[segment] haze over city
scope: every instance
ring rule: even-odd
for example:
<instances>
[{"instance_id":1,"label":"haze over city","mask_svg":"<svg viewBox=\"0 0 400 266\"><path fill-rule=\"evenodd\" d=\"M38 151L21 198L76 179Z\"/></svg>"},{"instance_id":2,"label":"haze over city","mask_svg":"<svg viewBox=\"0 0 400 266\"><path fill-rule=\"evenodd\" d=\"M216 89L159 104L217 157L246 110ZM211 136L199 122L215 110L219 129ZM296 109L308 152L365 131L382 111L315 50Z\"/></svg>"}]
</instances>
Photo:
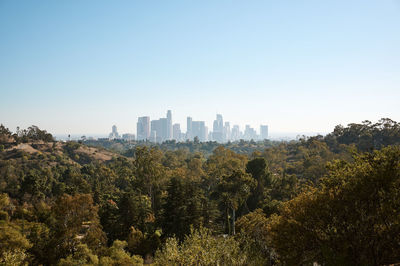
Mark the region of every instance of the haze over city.
<instances>
[{"instance_id":1,"label":"haze over city","mask_svg":"<svg viewBox=\"0 0 400 266\"><path fill-rule=\"evenodd\" d=\"M108 134L112 125L116 124L121 132L135 133L137 118L143 116L162 117L169 108L174 111L174 123L180 123L185 132L187 115L205 122L210 129L217 113L223 114L224 119L243 128L247 124L257 128L261 124L268 124L271 132L331 132L335 125L387 117L400 121L399 99L400 95L400 36L397 31L400 27L399 1L329 1L283 2L253 1L248 2L212 1L191 2L181 1L114 1L0 1L0 90L1 94L0 121L13 130L18 126L25 128L33 124L56 134Z\"/></svg>"}]
</instances>

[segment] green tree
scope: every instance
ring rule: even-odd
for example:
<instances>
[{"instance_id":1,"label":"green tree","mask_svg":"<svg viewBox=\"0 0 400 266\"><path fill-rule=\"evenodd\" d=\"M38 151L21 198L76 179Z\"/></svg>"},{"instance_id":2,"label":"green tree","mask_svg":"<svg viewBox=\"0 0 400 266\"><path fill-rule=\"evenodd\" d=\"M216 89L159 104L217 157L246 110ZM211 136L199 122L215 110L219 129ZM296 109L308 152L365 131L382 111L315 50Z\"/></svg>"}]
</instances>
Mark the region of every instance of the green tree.
<instances>
[{"instance_id":1,"label":"green tree","mask_svg":"<svg viewBox=\"0 0 400 266\"><path fill-rule=\"evenodd\" d=\"M164 181L164 169L161 163L162 155L161 151L154 148L149 148L144 146L142 147L137 147L135 153L135 159L134 163L136 180L136 186L141 189L142 192L147 194L151 201L151 206L155 214L161 206L157 206L160 192L159 189Z\"/></svg>"},{"instance_id":2,"label":"green tree","mask_svg":"<svg viewBox=\"0 0 400 266\"><path fill-rule=\"evenodd\" d=\"M119 221L122 225L119 229L121 232L120 239L126 239L129 233L132 226L133 226L143 232L148 232L152 231L154 222L154 214L151 207L151 201L149 197L145 195L138 194L134 192L128 192L123 194L121 200L118 205L119 207Z\"/></svg>"},{"instance_id":3,"label":"green tree","mask_svg":"<svg viewBox=\"0 0 400 266\"><path fill-rule=\"evenodd\" d=\"M400 147L390 147L375 152L356 155L353 162L336 161L330 165L330 171L327 177L320 180L320 186L316 188L310 188L295 198L283 204L280 215L273 215L269 224L269 234L271 238L271 243L283 262L287 264L298 264L315 262L328 265L379 265L395 263L400 260L400 216L398 211L400 207Z\"/></svg>"},{"instance_id":4,"label":"green tree","mask_svg":"<svg viewBox=\"0 0 400 266\"><path fill-rule=\"evenodd\" d=\"M239 243L235 241L235 239L231 237L213 236L210 230L204 228L197 230L192 230L191 234L186 237L182 244L178 244L178 241L174 238L168 238L162 249L157 251L155 257L155 264L158 265L246 265L246 256L240 251Z\"/></svg>"},{"instance_id":5,"label":"green tree","mask_svg":"<svg viewBox=\"0 0 400 266\"><path fill-rule=\"evenodd\" d=\"M181 177L173 177L170 181L167 190L167 196L163 205L163 214L162 218L163 232L166 236L176 236L181 242L184 238L184 236L190 233L190 228L193 227L197 230L203 223L203 213L207 211L203 206L202 202L206 199L205 198L197 183L191 182Z\"/></svg>"},{"instance_id":6,"label":"green tree","mask_svg":"<svg viewBox=\"0 0 400 266\"><path fill-rule=\"evenodd\" d=\"M25 236L21 227L13 223L6 220L0 220L0 265L12 266L15 265L27 265L29 260L28 255L26 251L33 246ZM8 218L8 216L4 218Z\"/></svg>"},{"instance_id":7,"label":"green tree","mask_svg":"<svg viewBox=\"0 0 400 266\"><path fill-rule=\"evenodd\" d=\"M248 162L246 166L246 172L250 174L255 180L257 185L253 190L252 188L251 194L247 200L247 205L250 211L252 211L262 206L262 202L265 196L265 189L271 185L271 173L269 172L265 158L258 157Z\"/></svg>"},{"instance_id":8,"label":"green tree","mask_svg":"<svg viewBox=\"0 0 400 266\"><path fill-rule=\"evenodd\" d=\"M113 266L134 265L132 266L139 265L143 265L143 259L139 256L134 256L128 255L130 254L124 250L127 246L127 242L118 240L116 240L110 248L109 248L107 252L107 256L102 257L100 260L100 265L103 266L113 265Z\"/></svg>"},{"instance_id":9,"label":"green tree","mask_svg":"<svg viewBox=\"0 0 400 266\"><path fill-rule=\"evenodd\" d=\"M24 250L18 249L14 249L16 250L6 251L0 254L0 265L3 266L14 266L18 265L19 266L23 266L28 265L28 260L27 262L28 256Z\"/></svg>"},{"instance_id":10,"label":"green tree","mask_svg":"<svg viewBox=\"0 0 400 266\"><path fill-rule=\"evenodd\" d=\"M256 209L255 211L241 217L237 222L237 227L239 232L236 236L236 238L239 242L242 250L248 258L250 265L273 265L275 260L275 255L273 249L269 246L268 239L268 220L266 216L261 209Z\"/></svg>"},{"instance_id":11,"label":"green tree","mask_svg":"<svg viewBox=\"0 0 400 266\"><path fill-rule=\"evenodd\" d=\"M208 159L205 166L207 174L203 181L203 186L205 191L205 195L211 199L217 199L221 208L225 232L229 234L234 233L234 223L237 209L247 198L250 194L251 190L255 184L255 182L249 174L245 173L245 168L247 161L247 156L237 154L232 151L220 146L214 150L213 154Z\"/></svg>"},{"instance_id":12,"label":"green tree","mask_svg":"<svg viewBox=\"0 0 400 266\"><path fill-rule=\"evenodd\" d=\"M98 265L99 261L98 257L92 253L92 251L88 248L86 244L78 244L74 253L70 255L66 258L65 259L61 259L58 264L60 266L66 266L85 265Z\"/></svg>"},{"instance_id":13,"label":"green tree","mask_svg":"<svg viewBox=\"0 0 400 266\"><path fill-rule=\"evenodd\" d=\"M88 194L79 194L74 196L64 195L59 198L53 208L56 221L53 229L55 233L54 242L54 255L59 258L65 257L70 254L73 254L76 249L77 245L82 243L87 244L90 249L96 251L104 247L106 240L105 234L102 232L97 212L98 208L94 206L92 197Z\"/></svg>"},{"instance_id":14,"label":"green tree","mask_svg":"<svg viewBox=\"0 0 400 266\"><path fill-rule=\"evenodd\" d=\"M31 169L23 179L21 186L22 193L27 193L32 196L31 197L31 201L33 199L44 199L45 195L49 195L51 193L52 183L51 177L49 171L43 170L45 171L41 171L41 169Z\"/></svg>"},{"instance_id":15,"label":"green tree","mask_svg":"<svg viewBox=\"0 0 400 266\"><path fill-rule=\"evenodd\" d=\"M256 181L248 174L242 171L235 171L228 176L223 176L218 185L216 190L217 196L221 202L224 207L225 215L225 232L229 234L235 234L235 212L242 203L244 203L250 194L252 189L256 186ZM232 215L230 217L230 210Z\"/></svg>"}]
</instances>

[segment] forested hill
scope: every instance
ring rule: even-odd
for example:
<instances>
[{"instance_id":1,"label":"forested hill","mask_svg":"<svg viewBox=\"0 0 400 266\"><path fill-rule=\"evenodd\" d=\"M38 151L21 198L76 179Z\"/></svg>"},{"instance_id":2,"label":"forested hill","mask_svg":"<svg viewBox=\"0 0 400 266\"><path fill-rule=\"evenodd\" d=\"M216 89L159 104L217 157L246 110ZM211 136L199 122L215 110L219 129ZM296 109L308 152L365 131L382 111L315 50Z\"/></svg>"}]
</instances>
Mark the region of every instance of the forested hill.
<instances>
[{"instance_id":1,"label":"forested hill","mask_svg":"<svg viewBox=\"0 0 400 266\"><path fill-rule=\"evenodd\" d=\"M12 133L4 126L0 125L0 265L141 265L148 262L157 265L294 265L316 263L328 265L382 265L400 262L400 124L389 119L382 119L376 123L366 122L337 127L327 136L306 137L290 142L242 142L225 144L191 142L179 143L169 142L154 146L147 143L138 143L132 148L117 152L76 142L56 142L49 133L34 126Z\"/></svg>"}]
</instances>

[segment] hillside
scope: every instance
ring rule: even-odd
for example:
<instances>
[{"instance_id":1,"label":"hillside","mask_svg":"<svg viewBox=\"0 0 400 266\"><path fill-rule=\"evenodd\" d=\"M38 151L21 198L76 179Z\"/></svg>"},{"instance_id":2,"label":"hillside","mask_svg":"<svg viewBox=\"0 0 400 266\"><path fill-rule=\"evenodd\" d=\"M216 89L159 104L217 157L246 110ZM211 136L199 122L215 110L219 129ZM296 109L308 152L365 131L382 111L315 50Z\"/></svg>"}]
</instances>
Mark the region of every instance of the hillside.
<instances>
[{"instance_id":1,"label":"hillside","mask_svg":"<svg viewBox=\"0 0 400 266\"><path fill-rule=\"evenodd\" d=\"M399 231L400 218L397 211L400 206L400 138L399 123L384 118L375 124L368 122L337 127L327 136L307 137L291 142L267 143L242 142L224 144L187 142L180 144L170 142L159 145L137 145L122 154L76 142L56 142L49 133L34 126L14 133L0 125L0 264L15 265L28 263L34 265L141 265L145 263L159 265L191 265L199 263L203 265L293 265L301 261L305 263L335 264L339 258L343 265L383 265L400 261ZM229 149L234 145L240 150Z\"/></svg>"}]
</instances>

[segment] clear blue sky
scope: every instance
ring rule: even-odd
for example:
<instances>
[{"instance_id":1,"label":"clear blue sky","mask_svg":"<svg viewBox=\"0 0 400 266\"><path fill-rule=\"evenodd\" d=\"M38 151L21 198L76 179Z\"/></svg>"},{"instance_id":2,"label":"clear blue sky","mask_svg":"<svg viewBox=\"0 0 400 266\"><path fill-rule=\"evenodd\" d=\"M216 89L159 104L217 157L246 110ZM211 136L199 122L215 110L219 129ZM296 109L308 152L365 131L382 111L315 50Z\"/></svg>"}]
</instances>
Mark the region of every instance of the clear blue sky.
<instances>
[{"instance_id":1,"label":"clear blue sky","mask_svg":"<svg viewBox=\"0 0 400 266\"><path fill-rule=\"evenodd\" d=\"M102 1L98 0L72 1L28 1L0 0L0 121L14 131L17 126L26 127L33 124L54 133L108 133L115 123L121 132L135 132L137 116L150 115L152 119L165 116L167 109L173 109L173 120L186 129L186 116L192 116L194 120L205 120L210 129L217 112L233 124L250 124L258 129L259 124L269 124L271 131L286 132L329 132L335 125L389 117L400 122L400 0L322 1L214 1Z\"/></svg>"}]
</instances>

